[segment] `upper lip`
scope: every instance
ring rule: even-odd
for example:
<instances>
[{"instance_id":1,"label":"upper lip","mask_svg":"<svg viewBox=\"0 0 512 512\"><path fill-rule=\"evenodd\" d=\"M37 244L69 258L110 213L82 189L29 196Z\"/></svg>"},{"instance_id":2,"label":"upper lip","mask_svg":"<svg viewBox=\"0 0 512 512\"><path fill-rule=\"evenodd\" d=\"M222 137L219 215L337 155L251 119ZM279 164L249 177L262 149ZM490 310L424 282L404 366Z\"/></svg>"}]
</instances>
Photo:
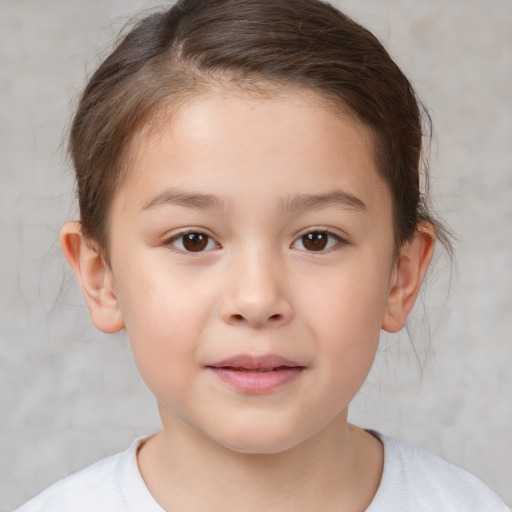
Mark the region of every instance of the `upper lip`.
<instances>
[{"instance_id":1,"label":"upper lip","mask_svg":"<svg viewBox=\"0 0 512 512\"><path fill-rule=\"evenodd\" d=\"M208 365L207 366L211 368L237 368L249 370L269 370L280 367L287 367L291 368L304 366L299 363L276 355L269 354L271 355L256 356L244 355L236 355Z\"/></svg>"}]
</instances>

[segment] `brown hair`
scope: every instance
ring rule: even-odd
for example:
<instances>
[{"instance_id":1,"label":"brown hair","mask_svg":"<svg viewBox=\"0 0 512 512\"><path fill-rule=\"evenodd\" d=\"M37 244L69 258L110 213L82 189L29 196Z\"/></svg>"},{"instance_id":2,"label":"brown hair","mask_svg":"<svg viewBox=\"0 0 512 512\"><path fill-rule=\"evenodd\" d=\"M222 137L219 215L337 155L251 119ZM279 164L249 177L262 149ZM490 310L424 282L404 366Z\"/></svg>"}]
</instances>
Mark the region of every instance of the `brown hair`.
<instances>
[{"instance_id":1,"label":"brown hair","mask_svg":"<svg viewBox=\"0 0 512 512\"><path fill-rule=\"evenodd\" d=\"M94 240L108 259L108 220L109 206L127 171L132 138L164 111L217 84L226 82L249 90L260 83L306 88L333 99L369 128L373 136L378 171L388 185L392 195L396 249L413 235L421 222L430 222L449 248L445 229L428 213L426 192L420 193L420 169L422 149L422 117L428 134L430 131L430 119L407 79L374 35L326 2L318 0L180 0L167 11L152 14L137 22L93 75L83 93L72 126L70 137L70 152L76 172L81 222L84 235ZM425 169L424 182L428 191L428 176Z\"/></svg>"}]
</instances>

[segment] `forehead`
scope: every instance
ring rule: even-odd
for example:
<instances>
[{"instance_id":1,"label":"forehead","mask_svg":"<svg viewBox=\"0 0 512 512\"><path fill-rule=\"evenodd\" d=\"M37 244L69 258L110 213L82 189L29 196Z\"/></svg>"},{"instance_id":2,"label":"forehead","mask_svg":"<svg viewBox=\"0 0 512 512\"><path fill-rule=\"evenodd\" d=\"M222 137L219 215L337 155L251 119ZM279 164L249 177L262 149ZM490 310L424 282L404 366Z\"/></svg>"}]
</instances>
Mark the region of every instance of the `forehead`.
<instances>
[{"instance_id":1,"label":"forehead","mask_svg":"<svg viewBox=\"0 0 512 512\"><path fill-rule=\"evenodd\" d=\"M196 97L184 103L169 116L159 116L157 123L148 130L141 132L134 145L128 179L120 192L140 205L160 187L185 188L222 196L253 196L259 192L266 196L305 193L324 193L339 187L374 204L380 203L376 199L385 196L381 206L386 206L389 201L387 186L377 174L371 132L351 115L321 96L309 91L279 90L271 94L251 95L238 91L219 90L215 93Z\"/></svg>"}]
</instances>

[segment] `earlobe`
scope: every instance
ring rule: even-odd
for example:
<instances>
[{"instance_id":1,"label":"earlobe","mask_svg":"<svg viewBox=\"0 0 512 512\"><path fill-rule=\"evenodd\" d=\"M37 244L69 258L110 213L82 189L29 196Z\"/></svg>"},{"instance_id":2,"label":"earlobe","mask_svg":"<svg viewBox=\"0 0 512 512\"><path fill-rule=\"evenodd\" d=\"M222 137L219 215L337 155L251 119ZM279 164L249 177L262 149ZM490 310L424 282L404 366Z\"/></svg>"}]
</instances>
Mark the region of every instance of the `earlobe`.
<instances>
[{"instance_id":1,"label":"earlobe","mask_svg":"<svg viewBox=\"0 0 512 512\"><path fill-rule=\"evenodd\" d=\"M383 329L389 332L396 332L402 329L413 307L432 257L435 243L435 230L429 223L421 223L411 240L405 243L400 252L400 256L394 267L387 303L382 325Z\"/></svg>"},{"instance_id":2,"label":"earlobe","mask_svg":"<svg viewBox=\"0 0 512 512\"><path fill-rule=\"evenodd\" d=\"M108 333L118 332L125 327L116 293L112 272L96 248L83 235L79 222L69 222L61 228L60 240L63 253L77 277L89 309L92 321L99 330Z\"/></svg>"}]
</instances>

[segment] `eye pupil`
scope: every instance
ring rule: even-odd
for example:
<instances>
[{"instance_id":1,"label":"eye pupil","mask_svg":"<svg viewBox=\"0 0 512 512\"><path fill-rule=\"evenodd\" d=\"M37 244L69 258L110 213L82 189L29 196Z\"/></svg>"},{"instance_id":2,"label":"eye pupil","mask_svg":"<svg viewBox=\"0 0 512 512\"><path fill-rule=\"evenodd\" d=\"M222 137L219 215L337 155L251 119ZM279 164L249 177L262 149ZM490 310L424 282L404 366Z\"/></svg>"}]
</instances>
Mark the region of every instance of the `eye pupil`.
<instances>
[{"instance_id":1,"label":"eye pupil","mask_svg":"<svg viewBox=\"0 0 512 512\"><path fill-rule=\"evenodd\" d=\"M327 246L328 240L328 234L321 232L312 232L306 234L302 236L302 241L303 245L307 250L314 251L318 251L322 250Z\"/></svg>"},{"instance_id":2,"label":"eye pupil","mask_svg":"<svg viewBox=\"0 0 512 512\"><path fill-rule=\"evenodd\" d=\"M207 247L208 241L208 236L200 233L189 233L183 236L183 247L188 251L194 252L198 252L203 250Z\"/></svg>"}]
</instances>

